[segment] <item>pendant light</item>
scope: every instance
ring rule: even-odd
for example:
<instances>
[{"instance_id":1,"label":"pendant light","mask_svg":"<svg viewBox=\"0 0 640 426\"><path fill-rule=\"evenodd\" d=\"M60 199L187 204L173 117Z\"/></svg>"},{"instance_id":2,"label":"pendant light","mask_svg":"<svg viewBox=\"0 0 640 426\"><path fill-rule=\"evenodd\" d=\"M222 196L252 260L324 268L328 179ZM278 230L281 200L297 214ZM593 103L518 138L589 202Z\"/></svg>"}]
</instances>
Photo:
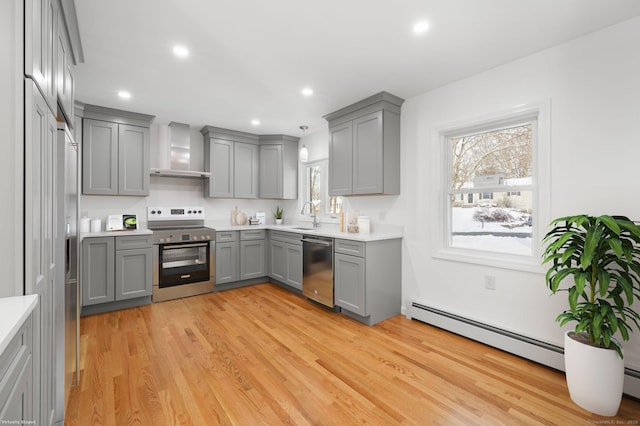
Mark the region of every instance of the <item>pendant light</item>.
<instances>
[{"instance_id":1,"label":"pendant light","mask_svg":"<svg viewBox=\"0 0 640 426\"><path fill-rule=\"evenodd\" d=\"M308 159L309 155L308 150L304 144L303 144L300 150L299 154L299 158L302 163L304 163L308 162ZM304 137L304 133L308 128L308 126L302 125L298 127L303 131L303 135Z\"/></svg>"}]
</instances>

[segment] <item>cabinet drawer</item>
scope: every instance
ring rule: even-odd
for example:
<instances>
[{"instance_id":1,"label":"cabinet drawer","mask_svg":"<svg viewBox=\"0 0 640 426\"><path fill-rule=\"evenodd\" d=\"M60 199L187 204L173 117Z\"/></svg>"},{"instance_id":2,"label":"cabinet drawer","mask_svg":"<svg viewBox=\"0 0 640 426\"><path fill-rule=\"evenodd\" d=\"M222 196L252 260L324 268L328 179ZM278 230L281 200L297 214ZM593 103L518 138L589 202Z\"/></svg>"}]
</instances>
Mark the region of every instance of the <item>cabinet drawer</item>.
<instances>
[{"instance_id":1,"label":"cabinet drawer","mask_svg":"<svg viewBox=\"0 0 640 426\"><path fill-rule=\"evenodd\" d=\"M216 234L216 243L233 242L238 241L238 232L236 231L217 231Z\"/></svg>"},{"instance_id":2,"label":"cabinet drawer","mask_svg":"<svg viewBox=\"0 0 640 426\"><path fill-rule=\"evenodd\" d=\"M27 361L31 352L31 331L30 333L31 316L30 315L17 333L12 339L5 349L0 355L0 401L5 401L17 379L18 375L21 371L23 366ZM40 305L35 308L40 310Z\"/></svg>"},{"instance_id":3,"label":"cabinet drawer","mask_svg":"<svg viewBox=\"0 0 640 426\"><path fill-rule=\"evenodd\" d=\"M264 240L265 238L265 230L244 230L240 231L240 238L242 241L251 240Z\"/></svg>"},{"instance_id":4,"label":"cabinet drawer","mask_svg":"<svg viewBox=\"0 0 640 426\"><path fill-rule=\"evenodd\" d=\"M294 232L270 231L270 236L271 240L285 242L298 245L302 245L302 234Z\"/></svg>"},{"instance_id":5,"label":"cabinet drawer","mask_svg":"<svg viewBox=\"0 0 640 426\"><path fill-rule=\"evenodd\" d=\"M340 239L336 239L334 243L335 252L345 254L361 257L365 257L365 248L366 244L363 242L355 241Z\"/></svg>"},{"instance_id":6,"label":"cabinet drawer","mask_svg":"<svg viewBox=\"0 0 640 426\"><path fill-rule=\"evenodd\" d=\"M152 246L152 235L141 235L139 236L124 236L115 238L115 249L117 250L128 249L147 248Z\"/></svg>"}]
</instances>

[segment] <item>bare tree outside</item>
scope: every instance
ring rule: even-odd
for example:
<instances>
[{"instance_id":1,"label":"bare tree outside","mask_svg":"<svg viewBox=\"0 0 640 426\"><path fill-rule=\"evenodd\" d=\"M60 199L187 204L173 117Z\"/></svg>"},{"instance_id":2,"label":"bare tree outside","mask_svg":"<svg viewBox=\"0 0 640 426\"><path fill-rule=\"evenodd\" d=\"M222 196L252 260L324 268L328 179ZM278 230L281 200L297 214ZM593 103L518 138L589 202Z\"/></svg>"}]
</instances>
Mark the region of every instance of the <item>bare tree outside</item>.
<instances>
[{"instance_id":1,"label":"bare tree outside","mask_svg":"<svg viewBox=\"0 0 640 426\"><path fill-rule=\"evenodd\" d=\"M463 189L467 183L473 182L475 177L497 174L502 174L505 179L532 177L532 128L530 124L519 126L456 138L452 139L453 160L452 175L452 190Z\"/></svg>"}]
</instances>

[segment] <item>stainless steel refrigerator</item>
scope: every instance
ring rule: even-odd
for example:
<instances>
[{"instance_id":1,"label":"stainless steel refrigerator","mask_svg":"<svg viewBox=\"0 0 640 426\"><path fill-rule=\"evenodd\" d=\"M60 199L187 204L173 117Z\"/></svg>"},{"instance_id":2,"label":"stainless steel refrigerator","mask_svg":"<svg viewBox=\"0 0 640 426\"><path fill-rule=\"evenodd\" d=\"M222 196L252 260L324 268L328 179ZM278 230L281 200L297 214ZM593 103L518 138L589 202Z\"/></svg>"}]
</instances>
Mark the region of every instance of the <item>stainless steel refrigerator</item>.
<instances>
[{"instance_id":1,"label":"stainless steel refrigerator","mask_svg":"<svg viewBox=\"0 0 640 426\"><path fill-rule=\"evenodd\" d=\"M58 136L56 148L58 189L57 212L57 264L65 266L58 269L55 292L55 357L55 409L56 423L62 422L66 405L71 387L77 384L79 377L79 326L80 310L79 269L78 194L79 184L78 147L70 131L65 123L58 123Z\"/></svg>"}]
</instances>

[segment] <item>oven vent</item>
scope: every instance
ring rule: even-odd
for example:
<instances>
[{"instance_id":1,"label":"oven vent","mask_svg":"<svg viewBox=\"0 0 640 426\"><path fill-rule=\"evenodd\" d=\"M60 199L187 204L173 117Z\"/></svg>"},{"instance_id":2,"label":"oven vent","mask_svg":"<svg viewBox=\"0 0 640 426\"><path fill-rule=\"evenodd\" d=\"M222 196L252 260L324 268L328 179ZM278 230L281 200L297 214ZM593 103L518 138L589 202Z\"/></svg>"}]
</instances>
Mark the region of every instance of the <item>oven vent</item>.
<instances>
[{"instance_id":1,"label":"oven vent","mask_svg":"<svg viewBox=\"0 0 640 426\"><path fill-rule=\"evenodd\" d=\"M159 142L160 168L151 168L151 174L157 176L184 177L208 177L212 174L209 172L191 170L190 164L191 156L190 129L190 125L176 122L172 122L167 126L159 128ZM169 160L169 167L164 166Z\"/></svg>"}]
</instances>

